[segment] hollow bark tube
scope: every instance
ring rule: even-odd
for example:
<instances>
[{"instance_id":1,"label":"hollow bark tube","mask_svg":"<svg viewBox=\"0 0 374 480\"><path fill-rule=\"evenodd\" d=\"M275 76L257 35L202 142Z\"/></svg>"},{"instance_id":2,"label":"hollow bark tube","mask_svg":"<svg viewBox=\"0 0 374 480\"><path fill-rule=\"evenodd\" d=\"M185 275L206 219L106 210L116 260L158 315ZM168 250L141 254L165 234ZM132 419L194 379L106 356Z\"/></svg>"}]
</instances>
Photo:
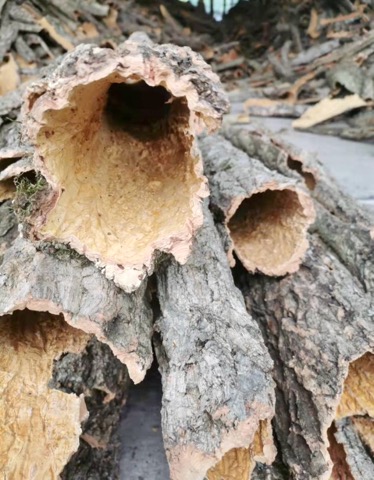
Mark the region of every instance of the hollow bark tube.
<instances>
[{"instance_id":1,"label":"hollow bark tube","mask_svg":"<svg viewBox=\"0 0 374 480\"><path fill-rule=\"evenodd\" d=\"M214 209L222 212L227 232L232 242L228 251L229 259L234 263L233 250L249 272L259 272L269 275L283 275L297 270L308 245L306 234L308 228L314 219L314 209L310 197L298 182L268 169L260 162L250 157L220 136L201 138L200 145L203 156L206 176L208 176L211 193L211 202Z\"/></svg>"},{"instance_id":2,"label":"hollow bark tube","mask_svg":"<svg viewBox=\"0 0 374 480\"><path fill-rule=\"evenodd\" d=\"M50 187L30 222L33 226L31 233L34 237L68 243L75 249L103 266L107 276L127 291L135 290L146 275L152 271L156 250L170 253L180 262L186 262L194 235L202 223L201 199L207 195L206 181L202 174L202 164L194 136L203 129L214 130L219 126L221 118L228 105L218 78L200 56L188 49L169 45L155 45L150 42L130 40L114 51L83 44L67 56L50 76L28 88L23 116L26 133L35 147L34 161L36 169L45 177Z\"/></svg>"},{"instance_id":3,"label":"hollow bark tube","mask_svg":"<svg viewBox=\"0 0 374 480\"><path fill-rule=\"evenodd\" d=\"M210 213L206 207L204 225L197 235L191 256L183 267L174 260L164 264L157 273L158 298L160 303L161 316L157 324L161 336L156 349L162 375L163 388L162 421L164 442L173 480L203 480L208 471L218 463L227 452L242 447L249 448L261 421L268 425L273 414L273 384L271 378L271 363L257 326L246 312L241 295L234 285L224 252ZM263 431L263 461L273 461L274 449L268 426ZM247 452L249 462L251 452Z\"/></svg>"},{"instance_id":4,"label":"hollow bark tube","mask_svg":"<svg viewBox=\"0 0 374 480\"><path fill-rule=\"evenodd\" d=\"M71 395L49 388L48 383L52 377L53 361L66 352L80 353L89 341L90 336L67 325L61 317L56 317L49 314L24 310L0 318L1 343L0 354L0 386L1 390L0 409L0 469L5 478L33 478L40 480L47 478L57 479L59 474L74 452L78 449L81 430L81 422L86 418L87 414L83 396Z\"/></svg>"}]
</instances>

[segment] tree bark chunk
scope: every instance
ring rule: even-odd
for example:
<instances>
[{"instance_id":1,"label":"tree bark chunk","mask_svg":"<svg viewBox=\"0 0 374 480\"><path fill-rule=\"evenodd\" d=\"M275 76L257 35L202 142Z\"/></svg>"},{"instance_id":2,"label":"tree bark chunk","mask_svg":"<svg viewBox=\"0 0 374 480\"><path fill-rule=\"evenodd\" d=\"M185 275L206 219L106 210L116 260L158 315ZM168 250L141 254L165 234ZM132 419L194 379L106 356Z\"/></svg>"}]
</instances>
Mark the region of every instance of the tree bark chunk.
<instances>
[{"instance_id":1,"label":"tree bark chunk","mask_svg":"<svg viewBox=\"0 0 374 480\"><path fill-rule=\"evenodd\" d=\"M81 424L87 413L83 396L70 395L48 388L48 383L52 375L53 361L67 351L78 353L83 350L90 337L86 334L67 325L61 317L56 317L49 314L25 310L0 318L1 341L0 358L0 385L1 389L0 404L0 470L6 478L32 478L36 480L57 479L59 474L73 453L78 449Z\"/></svg>"}]
</instances>

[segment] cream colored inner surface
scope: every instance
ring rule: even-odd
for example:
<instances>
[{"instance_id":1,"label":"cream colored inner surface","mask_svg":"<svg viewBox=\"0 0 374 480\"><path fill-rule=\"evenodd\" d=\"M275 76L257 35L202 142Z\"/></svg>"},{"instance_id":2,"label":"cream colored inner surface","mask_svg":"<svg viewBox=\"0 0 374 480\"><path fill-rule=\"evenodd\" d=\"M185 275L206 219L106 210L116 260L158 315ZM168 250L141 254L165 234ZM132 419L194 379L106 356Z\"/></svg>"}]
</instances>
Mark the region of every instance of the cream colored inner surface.
<instances>
[{"instance_id":1,"label":"cream colored inner surface","mask_svg":"<svg viewBox=\"0 0 374 480\"><path fill-rule=\"evenodd\" d=\"M296 193L290 190L268 190L255 194L243 201L229 222L228 225L237 255L247 269L251 271L258 270L266 273L270 273L290 261L305 235L305 228L307 219L303 212L303 208Z\"/></svg>"},{"instance_id":2,"label":"cream colored inner surface","mask_svg":"<svg viewBox=\"0 0 374 480\"><path fill-rule=\"evenodd\" d=\"M40 153L43 157L47 169L63 192L55 208L49 212L41 233L61 241L70 242L78 250L112 264L138 266L149 260L155 247L167 251L170 240L186 236L192 215L192 199L200 189L202 180L198 178L194 170L198 160L190 155L192 138L188 134L189 111L184 99L175 99L162 87L151 87L142 82L125 84L123 79L113 76L85 86L76 87L71 94L68 108L48 111L44 114L45 127L40 130L37 141Z\"/></svg>"},{"instance_id":3,"label":"cream colored inner surface","mask_svg":"<svg viewBox=\"0 0 374 480\"><path fill-rule=\"evenodd\" d=\"M0 319L0 471L5 479L22 479L47 480L59 478L59 474L73 453L77 450L79 443L82 401L78 396L47 388L52 376L53 361L66 351L79 352L84 348L90 337L86 334L67 325L62 318L48 314L24 310Z\"/></svg>"}]
</instances>

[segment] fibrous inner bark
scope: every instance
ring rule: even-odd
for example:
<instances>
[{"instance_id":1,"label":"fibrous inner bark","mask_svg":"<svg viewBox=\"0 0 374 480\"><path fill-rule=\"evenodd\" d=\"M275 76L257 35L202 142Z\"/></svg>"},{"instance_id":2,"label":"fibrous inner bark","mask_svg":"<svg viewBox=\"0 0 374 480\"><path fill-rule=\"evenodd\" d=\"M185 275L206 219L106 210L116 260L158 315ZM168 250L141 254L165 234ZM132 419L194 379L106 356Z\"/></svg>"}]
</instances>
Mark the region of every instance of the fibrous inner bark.
<instances>
[{"instance_id":1,"label":"fibrous inner bark","mask_svg":"<svg viewBox=\"0 0 374 480\"><path fill-rule=\"evenodd\" d=\"M81 422L85 417L86 410L83 398L73 394L69 395L60 391L48 388L48 384L52 376L53 361L66 351L77 352L82 351L89 340L90 336L69 326L61 317L43 313L24 310L0 318L0 471L6 479L31 479L35 480L56 479L70 457L78 449L81 430Z\"/></svg>"},{"instance_id":2,"label":"fibrous inner bark","mask_svg":"<svg viewBox=\"0 0 374 480\"><path fill-rule=\"evenodd\" d=\"M195 172L197 160L191 152L192 138L188 133L189 123L189 112L184 98L173 98L163 86L152 87L137 79L125 79L114 73L106 79L75 87L71 93L66 107L58 110L47 110L44 114L44 125L39 132L37 142L40 155L45 165L48 179L59 191L59 196L47 213L46 220L39 231L44 236L68 242L79 251L113 265L139 267L150 262L155 249L168 251L173 238L185 237L191 216L191 197L195 196L203 181ZM187 257L188 251L173 252L182 262Z\"/></svg>"},{"instance_id":3,"label":"fibrous inner bark","mask_svg":"<svg viewBox=\"0 0 374 480\"><path fill-rule=\"evenodd\" d=\"M276 269L289 262L300 244L305 238L305 225L308 220L304 213L304 209L299 200L296 192L284 188L284 190L267 190L255 194L244 200L229 221L228 226L237 256L248 270L253 271L257 268L264 272Z\"/></svg>"}]
</instances>

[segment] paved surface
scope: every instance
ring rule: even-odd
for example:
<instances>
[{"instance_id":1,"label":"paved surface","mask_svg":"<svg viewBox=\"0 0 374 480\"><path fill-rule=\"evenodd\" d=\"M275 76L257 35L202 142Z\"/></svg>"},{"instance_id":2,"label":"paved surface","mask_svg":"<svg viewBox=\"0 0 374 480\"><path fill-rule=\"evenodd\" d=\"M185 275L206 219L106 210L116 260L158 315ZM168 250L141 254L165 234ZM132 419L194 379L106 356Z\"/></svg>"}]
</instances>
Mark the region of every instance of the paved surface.
<instances>
[{"instance_id":1,"label":"paved surface","mask_svg":"<svg viewBox=\"0 0 374 480\"><path fill-rule=\"evenodd\" d=\"M120 431L122 442L122 456L120 464L121 472L121 480L169 480L169 471L163 447L161 432L161 418L160 414L161 404L161 377L156 369L152 368L142 383L132 387L127 404L124 408Z\"/></svg>"},{"instance_id":2,"label":"paved surface","mask_svg":"<svg viewBox=\"0 0 374 480\"><path fill-rule=\"evenodd\" d=\"M160 422L161 394L161 380L157 371L153 370L147 376L144 382L132 388L124 413L120 428L123 445L123 453L121 461L121 480L169 480L169 474L162 443ZM323 136L294 131L291 126L291 120L270 118L257 120L276 133L281 133L284 139L291 142L304 149L315 152L341 185L354 197L374 211L374 144L352 142L333 137Z\"/></svg>"}]
</instances>

